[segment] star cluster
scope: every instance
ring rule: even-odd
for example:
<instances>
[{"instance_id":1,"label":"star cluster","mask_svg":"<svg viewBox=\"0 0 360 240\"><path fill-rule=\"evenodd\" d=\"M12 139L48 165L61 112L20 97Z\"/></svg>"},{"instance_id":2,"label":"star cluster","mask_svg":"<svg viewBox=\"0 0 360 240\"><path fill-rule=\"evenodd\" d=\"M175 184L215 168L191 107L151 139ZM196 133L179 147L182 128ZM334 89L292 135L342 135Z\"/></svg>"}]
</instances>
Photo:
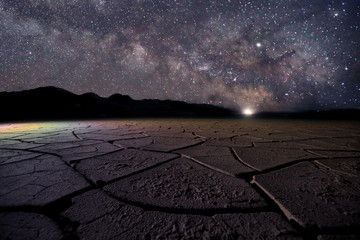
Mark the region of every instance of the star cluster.
<instances>
[{"instance_id":1,"label":"star cluster","mask_svg":"<svg viewBox=\"0 0 360 240\"><path fill-rule=\"evenodd\" d=\"M249 108L258 111L278 111L360 107L360 2L352 0L267 0L121 0L0 0L0 91L12 91L50 85L61 87L77 93L94 92L105 97L117 92L129 95L136 99L151 98L179 100L198 103L207 103L239 109Z\"/></svg>"}]
</instances>

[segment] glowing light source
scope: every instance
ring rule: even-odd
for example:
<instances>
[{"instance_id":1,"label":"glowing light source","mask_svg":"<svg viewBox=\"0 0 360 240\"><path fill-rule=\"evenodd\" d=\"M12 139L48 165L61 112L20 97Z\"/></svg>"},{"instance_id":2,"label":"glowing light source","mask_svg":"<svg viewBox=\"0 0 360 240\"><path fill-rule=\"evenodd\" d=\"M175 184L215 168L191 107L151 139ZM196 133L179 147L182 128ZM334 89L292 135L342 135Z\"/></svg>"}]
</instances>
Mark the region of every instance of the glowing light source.
<instances>
[{"instance_id":1,"label":"glowing light source","mask_svg":"<svg viewBox=\"0 0 360 240\"><path fill-rule=\"evenodd\" d=\"M259 48L263 45L259 42L255 44L257 45L256 46Z\"/></svg>"},{"instance_id":2,"label":"glowing light source","mask_svg":"<svg viewBox=\"0 0 360 240\"><path fill-rule=\"evenodd\" d=\"M253 115L254 112L252 112L254 111L249 108L247 108L243 110L243 114L247 116L249 116Z\"/></svg>"}]
</instances>

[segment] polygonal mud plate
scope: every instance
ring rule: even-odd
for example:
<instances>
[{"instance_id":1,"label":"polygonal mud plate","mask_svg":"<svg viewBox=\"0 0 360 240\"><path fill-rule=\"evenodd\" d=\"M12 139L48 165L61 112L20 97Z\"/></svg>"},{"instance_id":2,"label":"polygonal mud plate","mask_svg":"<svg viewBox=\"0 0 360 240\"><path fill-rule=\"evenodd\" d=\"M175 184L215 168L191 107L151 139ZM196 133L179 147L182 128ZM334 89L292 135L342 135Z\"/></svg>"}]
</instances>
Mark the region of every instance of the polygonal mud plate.
<instances>
[{"instance_id":1,"label":"polygonal mud plate","mask_svg":"<svg viewBox=\"0 0 360 240\"><path fill-rule=\"evenodd\" d=\"M294 220L304 227L311 227L315 226L321 229L326 229L336 227L360 227L360 180L357 176L353 176L330 170L326 168L320 167L308 162L304 162L279 170L255 176L253 182L266 192L280 207L288 218Z\"/></svg>"},{"instance_id":2,"label":"polygonal mud plate","mask_svg":"<svg viewBox=\"0 0 360 240\"><path fill-rule=\"evenodd\" d=\"M308 152L302 149L283 148L254 147L250 148L233 148L236 154L240 160L250 167L256 170L261 171L269 169L276 167L293 162L296 162L301 160L305 160L318 159L323 157Z\"/></svg>"},{"instance_id":3,"label":"polygonal mud plate","mask_svg":"<svg viewBox=\"0 0 360 240\"><path fill-rule=\"evenodd\" d=\"M102 156L88 159L82 161L76 165L76 169L90 179L95 183L102 182L107 182L127 175L147 168L165 161L178 157L178 155L165 153L151 152L142 150L132 149L127 149Z\"/></svg>"},{"instance_id":4,"label":"polygonal mud plate","mask_svg":"<svg viewBox=\"0 0 360 240\"><path fill-rule=\"evenodd\" d=\"M89 184L76 172L57 157L49 155L43 155L34 159L3 165L0 166L0 206L6 207L9 206L20 206L24 205L39 206L43 206L61 198L69 194L73 193L89 186Z\"/></svg>"},{"instance_id":5,"label":"polygonal mud plate","mask_svg":"<svg viewBox=\"0 0 360 240\"><path fill-rule=\"evenodd\" d=\"M4 164L8 164L10 163L32 159L41 155L40 153L36 153L27 151L19 150L8 150L0 149L0 165Z\"/></svg>"},{"instance_id":6,"label":"polygonal mud plate","mask_svg":"<svg viewBox=\"0 0 360 240\"><path fill-rule=\"evenodd\" d=\"M265 200L257 194L253 188L243 180L216 172L202 166L187 159L181 158L167 163L139 174L133 175L105 186L104 189L114 195L122 199L147 205L170 209L224 209L228 208L247 209L266 206Z\"/></svg>"},{"instance_id":7,"label":"polygonal mud plate","mask_svg":"<svg viewBox=\"0 0 360 240\"><path fill-rule=\"evenodd\" d=\"M319 150L315 149L313 150L309 150L309 152L316 154L317 154L320 156L330 158L347 158L360 157L360 151L342 150Z\"/></svg>"},{"instance_id":8,"label":"polygonal mud plate","mask_svg":"<svg viewBox=\"0 0 360 240\"><path fill-rule=\"evenodd\" d=\"M22 142L18 140L14 140L8 139L10 140L0 140L0 148L15 149L24 150L41 146L45 145L43 144L38 144L30 142ZM0 155L1 157L1 153Z\"/></svg>"},{"instance_id":9,"label":"polygonal mud plate","mask_svg":"<svg viewBox=\"0 0 360 240\"><path fill-rule=\"evenodd\" d=\"M150 145L154 143L154 140L150 137L145 137L147 138L130 139L118 140L113 142L113 144L117 146L126 148L130 147L133 148L137 148L144 147Z\"/></svg>"},{"instance_id":10,"label":"polygonal mud plate","mask_svg":"<svg viewBox=\"0 0 360 240\"><path fill-rule=\"evenodd\" d=\"M187 147L198 144L202 142L202 140L197 138L179 138L159 137L151 137L154 139L154 143L145 147L142 148L146 150L151 150L167 152Z\"/></svg>"},{"instance_id":11,"label":"polygonal mud plate","mask_svg":"<svg viewBox=\"0 0 360 240\"><path fill-rule=\"evenodd\" d=\"M91 222L102 217L106 215L114 212L125 204L110 197L100 190L91 190L80 195L73 198L72 200L72 204L67 210L62 213L62 216L69 218L74 221L84 224Z\"/></svg>"},{"instance_id":12,"label":"polygonal mud plate","mask_svg":"<svg viewBox=\"0 0 360 240\"><path fill-rule=\"evenodd\" d=\"M342 158L338 159L326 159L316 160L315 163L330 169L330 170L349 175L351 176L360 177L360 158Z\"/></svg>"},{"instance_id":13,"label":"polygonal mud plate","mask_svg":"<svg viewBox=\"0 0 360 240\"><path fill-rule=\"evenodd\" d=\"M71 207L61 214L72 221L80 224L76 231L81 239L108 239L112 238L123 239L199 239L203 238L210 239L230 239L242 237L249 239L297 239L295 230L278 214L272 212L260 213L241 213L217 214L212 217L192 214L188 215L177 211L176 214L157 211L153 211L147 208L145 210L140 207L132 206L118 201L110 197L103 192L98 190L92 190L73 198Z\"/></svg>"},{"instance_id":14,"label":"polygonal mud plate","mask_svg":"<svg viewBox=\"0 0 360 240\"><path fill-rule=\"evenodd\" d=\"M121 148L119 147L106 142L102 142L104 143L99 143L91 145L81 146L76 147L72 148L62 149L56 152L56 154L60 155L64 161L72 163L74 161L80 160L82 159L94 157L102 155L107 154L121 150Z\"/></svg>"},{"instance_id":15,"label":"polygonal mud plate","mask_svg":"<svg viewBox=\"0 0 360 240\"><path fill-rule=\"evenodd\" d=\"M255 170L241 163L232 156L208 156L204 157L196 157L192 159L197 161L201 164L210 168L217 171L226 173L226 174L234 176L239 176L243 174L247 174L253 172L255 172Z\"/></svg>"},{"instance_id":16,"label":"polygonal mud plate","mask_svg":"<svg viewBox=\"0 0 360 240\"><path fill-rule=\"evenodd\" d=\"M232 154L229 148L227 147L208 146L206 145L198 145L196 146L187 148L176 151L177 153L184 154L188 156L194 157L203 156L231 156Z\"/></svg>"},{"instance_id":17,"label":"polygonal mud plate","mask_svg":"<svg viewBox=\"0 0 360 240\"><path fill-rule=\"evenodd\" d=\"M0 213L0 239L22 239L45 240L52 239L54 240L59 239L63 239L61 231L55 223L49 218L43 215L38 214L34 213L18 212L10 212L6 213Z\"/></svg>"},{"instance_id":18,"label":"polygonal mud plate","mask_svg":"<svg viewBox=\"0 0 360 240\"><path fill-rule=\"evenodd\" d=\"M130 133L123 135L108 134L92 133L86 133L84 134L79 134L79 137L83 139L103 140L106 141L113 141L123 139L130 139L143 138L148 136L142 133Z\"/></svg>"}]
</instances>

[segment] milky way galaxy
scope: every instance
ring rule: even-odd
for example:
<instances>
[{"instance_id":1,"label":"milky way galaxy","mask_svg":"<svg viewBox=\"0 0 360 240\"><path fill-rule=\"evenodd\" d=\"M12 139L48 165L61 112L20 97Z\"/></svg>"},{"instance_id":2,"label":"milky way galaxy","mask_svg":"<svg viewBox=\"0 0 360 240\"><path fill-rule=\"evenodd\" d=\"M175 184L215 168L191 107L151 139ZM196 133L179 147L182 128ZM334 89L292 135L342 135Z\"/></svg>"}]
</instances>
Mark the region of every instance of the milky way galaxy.
<instances>
[{"instance_id":1,"label":"milky way galaxy","mask_svg":"<svg viewBox=\"0 0 360 240\"><path fill-rule=\"evenodd\" d=\"M151 98L179 100L196 103L208 103L240 110L248 108L254 111L279 111L360 107L360 1L354 0L246 0L121 0L0 0L0 91L15 91L49 85L61 87L76 93L94 92L102 96L108 96L117 92L128 95L135 99Z\"/></svg>"}]
</instances>

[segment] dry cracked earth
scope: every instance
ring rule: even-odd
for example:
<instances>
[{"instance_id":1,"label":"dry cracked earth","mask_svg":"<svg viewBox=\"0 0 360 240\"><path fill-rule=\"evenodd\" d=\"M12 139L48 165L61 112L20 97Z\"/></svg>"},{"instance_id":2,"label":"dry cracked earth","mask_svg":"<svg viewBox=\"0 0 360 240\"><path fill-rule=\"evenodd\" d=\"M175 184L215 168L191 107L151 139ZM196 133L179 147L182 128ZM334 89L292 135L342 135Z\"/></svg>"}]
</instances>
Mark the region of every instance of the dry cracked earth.
<instances>
[{"instance_id":1,"label":"dry cracked earth","mask_svg":"<svg viewBox=\"0 0 360 240\"><path fill-rule=\"evenodd\" d=\"M349 122L236 120L216 120L167 119L163 120L135 120L26 123L0 125L0 239L360 239L360 133L359 122Z\"/></svg>"}]
</instances>

